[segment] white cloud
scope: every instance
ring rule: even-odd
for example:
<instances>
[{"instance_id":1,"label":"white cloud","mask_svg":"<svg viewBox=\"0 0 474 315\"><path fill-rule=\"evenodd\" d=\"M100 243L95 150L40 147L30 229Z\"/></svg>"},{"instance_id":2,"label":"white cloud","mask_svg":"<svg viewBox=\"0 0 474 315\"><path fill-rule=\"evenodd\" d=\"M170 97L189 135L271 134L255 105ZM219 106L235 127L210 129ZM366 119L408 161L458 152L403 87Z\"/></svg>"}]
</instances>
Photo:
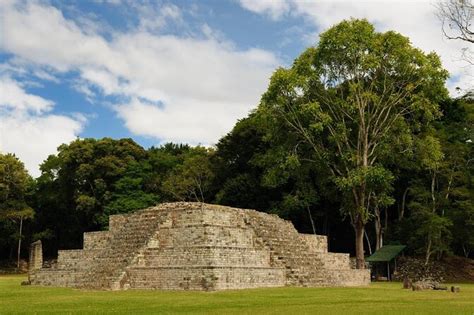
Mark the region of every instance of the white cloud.
<instances>
[{"instance_id":1,"label":"white cloud","mask_svg":"<svg viewBox=\"0 0 474 315\"><path fill-rule=\"evenodd\" d=\"M262 0L258 1L252 0L240 0L241 6L250 11L260 14L265 14L269 16L273 19L276 20L280 18L284 15L288 14L291 8L291 4L290 1L278 0Z\"/></svg>"},{"instance_id":2,"label":"white cloud","mask_svg":"<svg viewBox=\"0 0 474 315\"><path fill-rule=\"evenodd\" d=\"M118 91L120 87L119 81L118 77L114 76L113 74L106 70L93 67L83 67L81 70L81 75L82 79L101 88L106 95L112 94Z\"/></svg>"},{"instance_id":3,"label":"white cloud","mask_svg":"<svg viewBox=\"0 0 474 315\"><path fill-rule=\"evenodd\" d=\"M269 76L279 62L271 52L260 49L239 50L207 26L204 30L204 38L182 37L152 33L149 28L142 25L127 32L115 32L109 40L97 34L86 34L72 21L67 19L54 7L32 3L21 6L6 6L3 18L6 27L3 33L4 39L0 45L0 49L8 52L33 64L54 69L54 71L74 71L80 74L75 89L81 90L90 97L89 89L83 88L93 84L105 95L119 96L124 100L121 105L115 107L117 114L125 121L125 126L138 135L150 136L158 140L210 144L214 143L233 126L236 120L246 115L250 109L254 108L267 85ZM159 17L180 22L181 14L177 7L170 5L161 8ZM158 102L161 106L152 105Z\"/></svg>"},{"instance_id":4,"label":"white cloud","mask_svg":"<svg viewBox=\"0 0 474 315\"><path fill-rule=\"evenodd\" d=\"M58 146L63 143L67 143L75 139L83 127L81 122L65 116L55 115L34 116L22 115L0 115L0 151L7 152L14 152L25 164L25 166L33 177L39 176L40 172L38 167L50 154L54 154Z\"/></svg>"},{"instance_id":5,"label":"white cloud","mask_svg":"<svg viewBox=\"0 0 474 315\"><path fill-rule=\"evenodd\" d=\"M72 21L65 19L60 10L50 6L41 5L34 2L29 2L22 5L0 5L0 15L2 23L2 41L0 41L0 50L12 53L23 62L27 62L37 66L46 66L51 70L66 72L98 63L116 67L122 63L104 38L98 35L86 33Z\"/></svg>"},{"instance_id":6,"label":"white cloud","mask_svg":"<svg viewBox=\"0 0 474 315\"><path fill-rule=\"evenodd\" d=\"M32 111L38 113L48 111L54 106L53 102L40 97L35 95L27 94L23 89L18 83L11 79L7 77L0 77L0 109L3 107L9 110L16 111Z\"/></svg>"},{"instance_id":7,"label":"white cloud","mask_svg":"<svg viewBox=\"0 0 474 315\"><path fill-rule=\"evenodd\" d=\"M300 1L296 0L254 1L240 0L242 7L256 13L267 15L272 19L281 17L287 14L304 17L307 22L314 25L319 31L323 31L344 19L352 18L366 18L375 25L379 31L395 30L410 38L413 44L426 52L435 51L441 58L444 66L450 73L452 78L448 85L452 93L455 86L472 87L472 68L467 68L466 63L460 60L461 48L467 45L465 43L447 40L442 35L440 22L436 16L436 9L433 1L423 0L413 1L401 0L331 1ZM314 37L312 41L316 43L318 38Z\"/></svg>"},{"instance_id":8,"label":"white cloud","mask_svg":"<svg viewBox=\"0 0 474 315\"><path fill-rule=\"evenodd\" d=\"M125 121L128 129L137 134L174 142L180 142L184 139L193 144L210 145L228 131L229 127L235 125L235 117L243 117L249 112L242 107L240 103L199 101L201 100L181 98L173 101L173 106L164 107L134 98L130 103L118 107L119 116ZM189 102L204 110L194 110L192 113L187 110Z\"/></svg>"},{"instance_id":9,"label":"white cloud","mask_svg":"<svg viewBox=\"0 0 474 315\"><path fill-rule=\"evenodd\" d=\"M95 2L99 3L103 4L101 3L113 5L117 5L121 4L121 0L94 0Z\"/></svg>"},{"instance_id":10,"label":"white cloud","mask_svg":"<svg viewBox=\"0 0 474 315\"><path fill-rule=\"evenodd\" d=\"M39 164L46 159L48 155L54 153L59 145L63 143L68 142L76 138L87 120L82 116L77 116L74 118L48 113L53 109L54 103L51 101L38 96L27 93L19 83L8 77L0 77L0 152L4 152L14 153L24 162L26 167L32 176L36 177L40 175Z\"/></svg>"},{"instance_id":11,"label":"white cloud","mask_svg":"<svg viewBox=\"0 0 474 315\"><path fill-rule=\"evenodd\" d=\"M83 95L89 103L94 104L94 99L96 98L97 94L92 90L91 85L86 81L81 79L77 79L79 80L74 81L71 85L72 88Z\"/></svg>"},{"instance_id":12,"label":"white cloud","mask_svg":"<svg viewBox=\"0 0 474 315\"><path fill-rule=\"evenodd\" d=\"M139 26L140 31L148 31L152 32L159 31L167 24L170 22L183 23L183 20L181 10L175 5L171 4L167 4L162 6L158 6L153 4L140 4L134 4L137 10L140 17Z\"/></svg>"},{"instance_id":13,"label":"white cloud","mask_svg":"<svg viewBox=\"0 0 474 315\"><path fill-rule=\"evenodd\" d=\"M60 80L50 73L42 69L35 69L37 70L33 70L33 74L38 78L43 80L50 81L56 83L60 83Z\"/></svg>"}]
</instances>

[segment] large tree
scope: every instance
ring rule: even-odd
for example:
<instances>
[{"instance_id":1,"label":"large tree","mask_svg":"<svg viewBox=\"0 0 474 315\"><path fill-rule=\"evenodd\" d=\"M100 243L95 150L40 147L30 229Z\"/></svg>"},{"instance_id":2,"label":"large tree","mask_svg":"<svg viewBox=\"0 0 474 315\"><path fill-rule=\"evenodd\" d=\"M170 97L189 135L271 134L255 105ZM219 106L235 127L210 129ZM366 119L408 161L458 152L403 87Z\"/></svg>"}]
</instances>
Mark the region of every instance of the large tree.
<instances>
[{"instance_id":1,"label":"large tree","mask_svg":"<svg viewBox=\"0 0 474 315\"><path fill-rule=\"evenodd\" d=\"M0 223L3 222L6 226L10 222L16 224L19 232L15 234L17 241L17 268L19 268L23 230L23 221L26 219L31 219L34 215L34 210L26 203L26 195L32 184L32 179L28 174L22 162L13 154L0 154ZM0 225L0 232L2 229ZM8 235L3 235L4 237Z\"/></svg>"},{"instance_id":2,"label":"large tree","mask_svg":"<svg viewBox=\"0 0 474 315\"><path fill-rule=\"evenodd\" d=\"M434 53L426 54L411 45L409 39L393 31L378 33L368 21L352 19L341 22L320 35L318 46L310 48L297 58L290 69L279 68L273 75L268 90L262 97L259 110L276 129L285 128L288 135L284 137L278 136L274 145L284 145L287 149L289 162L296 159L301 162L312 161L327 166L332 180L342 195L344 213L349 217L355 233L356 262L358 268L364 268L364 230L376 207L387 206L393 201L389 196L394 175L383 165L393 157L393 152L410 151L415 137L419 134L425 124L438 116L438 102L448 96L444 84L448 74L442 67L438 56Z\"/></svg>"}]
</instances>

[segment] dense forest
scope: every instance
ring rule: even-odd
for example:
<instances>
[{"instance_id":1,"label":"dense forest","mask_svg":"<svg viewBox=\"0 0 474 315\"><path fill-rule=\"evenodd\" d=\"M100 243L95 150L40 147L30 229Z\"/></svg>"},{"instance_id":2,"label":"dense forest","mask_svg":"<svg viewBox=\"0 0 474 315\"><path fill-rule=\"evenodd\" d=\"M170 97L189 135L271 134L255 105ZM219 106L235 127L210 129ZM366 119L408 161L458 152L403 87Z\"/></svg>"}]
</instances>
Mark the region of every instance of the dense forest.
<instances>
[{"instance_id":1,"label":"dense forest","mask_svg":"<svg viewBox=\"0 0 474 315\"><path fill-rule=\"evenodd\" d=\"M318 44L302 53L290 67L276 69L256 109L241 121L212 148L171 143L145 149L131 139L79 139L61 146L40 165L41 176L35 179L28 175L21 161L9 152L0 154L0 258L15 260L19 250L26 257L29 242L42 239L46 257L54 257L59 249L81 247L83 232L107 228L109 215L129 212L163 202L190 201L213 203L274 213L293 222L300 232L328 235L330 251L350 251L360 259L386 244L407 244L407 254L418 256L429 262L449 253L474 258L474 143L474 103L472 94L465 92L459 97L450 97L445 86L448 76L435 52L427 54L412 46L408 38L394 32L379 33L365 20L344 21L321 34Z\"/></svg>"}]
</instances>

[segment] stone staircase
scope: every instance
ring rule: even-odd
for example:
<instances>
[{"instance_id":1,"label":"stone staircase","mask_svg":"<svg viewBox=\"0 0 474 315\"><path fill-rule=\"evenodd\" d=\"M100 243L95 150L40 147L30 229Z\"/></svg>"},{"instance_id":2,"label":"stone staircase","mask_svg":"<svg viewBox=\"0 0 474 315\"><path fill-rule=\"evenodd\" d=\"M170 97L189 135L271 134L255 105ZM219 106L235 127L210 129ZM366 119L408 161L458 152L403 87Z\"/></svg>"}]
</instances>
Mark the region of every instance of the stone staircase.
<instances>
[{"instance_id":1,"label":"stone staircase","mask_svg":"<svg viewBox=\"0 0 474 315\"><path fill-rule=\"evenodd\" d=\"M368 270L357 270L351 268L348 254L330 253L327 250L327 241L324 236L325 245L320 241L321 236L315 235L303 235L297 232L293 225L288 221L283 220L275 215L270 215L252 210L247 210L248 219L247 224L253 228L256 234L263 244L270 249L272 262L277 266L283 266L286 270L286 285L293 286L326 286L359 285L362 283L368 283L370 279Z\"/></svg>"},{"instance_id":2,"label":"stone staircase","mask_svg":"<svg viewBox=\"0 0 474 315\"><path fill-rule=\"evenodd\" d=\"M286 271L286 285L295 286L299 286L309 282L310 276L308 271L303 264L308 265L310 259L306 255L311 255L308 245L302 241L298 233L294 230L293 226L275 216L270 216L254 211L249 211L247 214L249 218L246 223L252 227L263 244L270 249L271 255L271 259L274 265L283 267Z\"/></svg>"},{"instance_id":3,"label":"stone staircase","mask_svg":"<svg viewBox=\"0 0 474 315\"><path fill-rule=\"evenodd\" d=\"M116 289L120 288L121 277L125 270L142 248L146 246L148 240L155 232L158 228L164 214L152 208L141 212L130 215L125 218L126 222L118 231L110 231L113 235L104 250L96 257L98 264L86 273L86 280L83 284L84 287L107 289L108 288Z\"/></svg>"},{"instance_id":4,"label":"stone staircase","mask_svg":"<svg viewBox=\"0 0 474 315\"><path fill-rule=\"evenodd\" d=\"M128 266L158 228L164 213L159 211L155 208L148 209L125 215L115 215L110 217L110 228L108 232L99 232L84 233L84 250L69 250L59 251L57 266L51 269L41 269L36 276L39 282L42 278L47 283L52 272L58 274L59 285L83 288L104 289L116 289L120 287L120 282L124 269ZM98 234L94 237L88 237L90 234Z\"/></svg>"}]
</instances>

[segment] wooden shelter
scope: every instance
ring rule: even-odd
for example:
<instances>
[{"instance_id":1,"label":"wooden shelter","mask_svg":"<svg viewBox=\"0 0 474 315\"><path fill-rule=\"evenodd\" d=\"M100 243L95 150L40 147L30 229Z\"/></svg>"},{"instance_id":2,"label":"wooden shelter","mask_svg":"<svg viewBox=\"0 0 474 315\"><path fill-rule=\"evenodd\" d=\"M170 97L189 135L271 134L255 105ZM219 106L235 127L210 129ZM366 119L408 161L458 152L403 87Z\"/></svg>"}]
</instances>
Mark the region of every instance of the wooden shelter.
<instances>
[{"instance_id":1,"label":"wooden shelter","mask_svg":"<svg viewBox=\"0 0 474 315\"><path fill-rule=\"evenodd\" d=\"M396 269L396 257L399 256L406 247L405 245L385 245L378 250L373 254L365 259L366 261L370 263L372 271L375 275L375 279L379 274L380 269L386 269L383 273L387 275L387 280L392 281L391 273L392 275L391 269L392 262L393 264L392 270L395 271Z\"/></svg>"}]
</instances>

